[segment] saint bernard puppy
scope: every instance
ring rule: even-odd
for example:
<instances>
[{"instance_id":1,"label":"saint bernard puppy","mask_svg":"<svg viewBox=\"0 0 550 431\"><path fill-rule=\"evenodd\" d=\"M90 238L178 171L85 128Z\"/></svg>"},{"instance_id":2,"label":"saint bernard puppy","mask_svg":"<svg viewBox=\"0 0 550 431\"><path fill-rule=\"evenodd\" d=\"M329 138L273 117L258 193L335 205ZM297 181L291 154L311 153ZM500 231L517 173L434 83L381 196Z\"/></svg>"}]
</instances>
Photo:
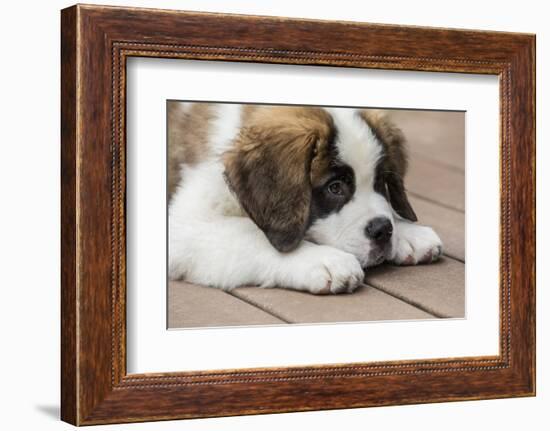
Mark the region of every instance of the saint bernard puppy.
<instances>
[{"instance_id":1,"label":"saint bernard puppy","mask_svg":"<svg viewBox=\"0 0 550 431\"><path fill-rule=\"evenodd\" d=\"M192 103L170 102L168 106L169 198L169 277L227 290L240 286L282 287L319 294L351 292L361 284L368 268L386 261L399 265L412 265L436 261L442 254L442 242L432 228L416 224L417 218L407 198L404 185L407 162L403 133L378 111L344 108Z\"/></svg>"}]
</instances>

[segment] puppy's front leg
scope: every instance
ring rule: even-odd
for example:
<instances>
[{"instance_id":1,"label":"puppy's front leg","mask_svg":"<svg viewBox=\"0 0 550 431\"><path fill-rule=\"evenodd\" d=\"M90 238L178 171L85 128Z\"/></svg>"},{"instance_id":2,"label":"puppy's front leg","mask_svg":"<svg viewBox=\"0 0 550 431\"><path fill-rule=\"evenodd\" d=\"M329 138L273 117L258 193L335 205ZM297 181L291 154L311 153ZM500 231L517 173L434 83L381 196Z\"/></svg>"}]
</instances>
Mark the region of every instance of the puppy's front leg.
<instances>
[{"instance_id":1,"label":"puppy's front leg","mask_svg":"<svg viewBox=\"0 0 550 431\"><path fill-rule=\"evenodd\" d=\"M391 261L399 265L412 265L435 262L439 259L442 253L442 243L439 237L432 228L403 220L396 220L395 229L396 240Z\"/></svg>"},{"instance_id":2,"label":"puppy's front leg","mask_svg":"<svg viewBox=\"0 0 550 431\"><path fill-rule=\"evenodd\" d=\"M274 285L287 286L299 290L304 290L316 294L352 293L360 284L365 276L358 260L354 255L329 246L317 245L307 241L303 241L297 249L287 254L278 253L277 264L278 268L276 278L278 282Z\"/></svg>"},{"instance_id":3,"label":"puppy's front leg","mask_svg":"<svg viewBox=\"0 0 550 431\"><path fill-rule=\"evenodd\" d=\"M207 221L193 220L170 221L169 266L169 275L171 279L184 279L190 282L226 289L230 289L245 285L258 285L262 287L282 287L310 292L316 294L327 294L353 291L363 280L363 271L357 259L353 255L328 246L321 246L303 240L298 248L288 253L280 253L272 246L263 233L250 219L243 217L222 217Z\"/></svg>"}]
</instances>

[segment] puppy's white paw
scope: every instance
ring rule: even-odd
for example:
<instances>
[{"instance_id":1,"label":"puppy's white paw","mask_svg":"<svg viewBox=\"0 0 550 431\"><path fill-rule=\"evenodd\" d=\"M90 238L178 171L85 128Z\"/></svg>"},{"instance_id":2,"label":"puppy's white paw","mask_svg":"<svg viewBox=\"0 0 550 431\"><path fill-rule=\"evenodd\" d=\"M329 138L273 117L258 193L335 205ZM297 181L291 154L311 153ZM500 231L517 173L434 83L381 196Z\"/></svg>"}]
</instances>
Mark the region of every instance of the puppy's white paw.
<instances>
[{"instance_id":1,"label":"puppy's white paw","mask_svg":"<svg viewBox=\"0 0 550 431\"><path fill-rule=\"evenodd\" d=\"M327 294L350 293L354 291L362 282L364 278L364 273L357 258L353 255L331 247L316 245L308 249L306 253L302 253L294 263L292 282L291 284L298 290L304 290L314 294Z\"/></svg>"},{"instance_id":2,"label":"puppy's white paw","mask_svg":"<svg viewBox=\"0 0 550 431\"><path fill-rule=\"evenodd\" d=\"M425 226L403 222L398 225L395 249L392 262L401 265L412 265L435 262L441 257L443 250L442 243L439 237L432 228Z\"/></svg>"}]
</instances>

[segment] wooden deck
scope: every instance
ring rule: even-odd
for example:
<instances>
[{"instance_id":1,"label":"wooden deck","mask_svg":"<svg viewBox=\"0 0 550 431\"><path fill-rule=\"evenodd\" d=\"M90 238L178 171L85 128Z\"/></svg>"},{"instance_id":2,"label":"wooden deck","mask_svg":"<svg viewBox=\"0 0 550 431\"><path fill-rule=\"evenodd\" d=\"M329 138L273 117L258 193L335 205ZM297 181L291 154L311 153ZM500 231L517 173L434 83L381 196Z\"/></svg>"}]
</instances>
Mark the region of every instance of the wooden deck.
<instances>
[{"instance_id":1,"label":"wooden deck","mask_svg":"<svg viewBox=\"0 0 550 431\"><path fill-rule=\"evenodd\" d=\"M464 113L404 111L390 111L392 116L408 138L410 154L410 169L406 182L411 202L417 213L420 223L432 226L441 237L444 245L444 256L438 263L409 267L385 265L368 270L364 284L354 294L327 296L319 296L282 289L263 289L255 287L241 287L230 292L181 282L170 282L168 288L168 328L210 327L252 325L278 325L296 323L305 323L424 319L462 317L465 313L465 187L464 166L465 160Z\"/></svg>"}]
</instances>

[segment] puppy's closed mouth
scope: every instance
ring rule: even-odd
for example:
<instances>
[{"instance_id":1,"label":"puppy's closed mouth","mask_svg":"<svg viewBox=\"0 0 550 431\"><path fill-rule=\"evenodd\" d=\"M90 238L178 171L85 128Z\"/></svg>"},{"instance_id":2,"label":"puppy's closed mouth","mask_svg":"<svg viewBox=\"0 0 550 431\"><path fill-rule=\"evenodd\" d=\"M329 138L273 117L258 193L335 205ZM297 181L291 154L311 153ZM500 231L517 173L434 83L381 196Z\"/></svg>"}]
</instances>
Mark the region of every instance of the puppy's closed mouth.
<instances>
[{"instance_id":1,"label":"puppy's closed mouth","mask_svg":"<svg viewBox=\"0 0 550 431\"><path fill-rule=\"evenodd\" d=\"M369 257L367 262L363 267L364 269L376 266L382 264L386 259L386 254L380 251L370 252Z\"/></svg>"}]
</instances>

